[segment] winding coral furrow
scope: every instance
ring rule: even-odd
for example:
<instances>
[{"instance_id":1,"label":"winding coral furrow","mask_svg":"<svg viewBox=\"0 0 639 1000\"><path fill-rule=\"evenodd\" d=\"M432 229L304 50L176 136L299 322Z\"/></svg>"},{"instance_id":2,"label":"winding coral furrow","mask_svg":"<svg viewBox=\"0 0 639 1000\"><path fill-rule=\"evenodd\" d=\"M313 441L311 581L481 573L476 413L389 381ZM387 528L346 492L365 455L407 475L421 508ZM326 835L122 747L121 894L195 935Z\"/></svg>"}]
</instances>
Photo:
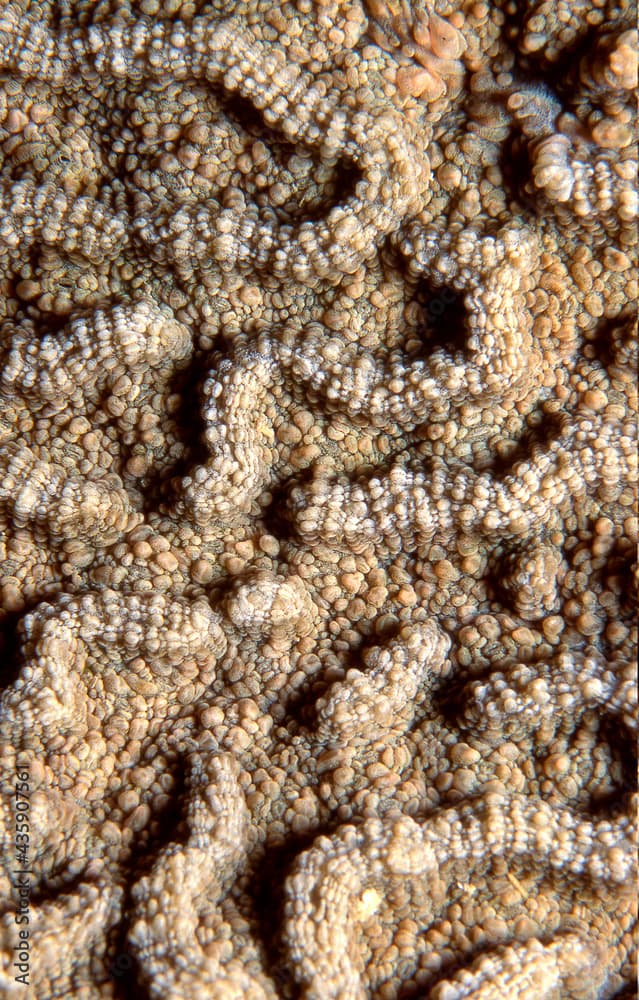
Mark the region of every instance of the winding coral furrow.
<instances>
[{"instance_id":1,"label":"winding coral furrow","mask_svg":"<svg viewBox=\"0 0 639 1000\"><path fill-rule=\"evenodd\" d=\"M14 961L20 946L12 912L4 915L0 920L0 988L6 998L23 997L34 1000L44 995L54 998L71 995L88 1000L102 995L110 979L108 968L107 935L116 926L122 910L124 890L103 878L82 882L76 891L59 894L54 902L47 902L30 909L29 960L22 964L28 971L21 981L16 980ZM62 939L66 942L63 950L59 945Z\"/></svg>"},{"instance_id":2,"label":"winding coral furrow","mask_svg":"<svg viewBox=\"0 0 639 1000\"><path fill-rule=\"evenodd\" d=\"M191 339L186 328L172 316L170 310L146 298L136 302L112 306L109 310L97 309L90 313L72 317L63 333L48 333L36 340L32 329L5 321L0 330L0 335L6 346L0 358L0 395L18 395L50 401L73 396L78 389L87 392L103 385L117 368L118 375L123 365L127 372L155 369L159 376L166 370L174 370L191 351Z\"/></svg>"},{"instance_id":3,"label":"winding coral furrow","mask_svg":"<svg viewBox=\"0 0 639 1000\"><path fill-rule=\"evenodd\" d=\"M10 523L17 529L31 524L46 529L52 541L81 538L108 544L139 522L140 516L136 513L131 499L115 476L92 481L69 472L59 464L39 459L29 447L14 443L4 445L7 466L0 479L0 506L8 515Z\"/></svg>"},{"instance_id":4,"label":"winding coral furrow","mask_svg":"<svg viewBox=\"0 0 639 1000\"><path fill-rule=\"evenodd\" d=\"M360 922L374 913L398 881L428 880L443 876L461 861L471 868L488 857L515 863L517 859L566 874L570 872L609 884L611 879L621 884L634 872L636 832L632 818L622 816L613 822L603 820L596 823L578 817L569 810L552 808L541 800L490 795L481 800L446 810L421 824L408 816L392 820L367 820L359 826L342 827L331 837L322 837L299 857L286 885L287 894L285 936L291 963L297 980L309 999L362 1000L367 995L363 981L364 969L362 951L358 944Z\"/></svg>"},{"instance_id":5,"label":"winding coral furrow","mask_svg":"<svg viewBox=\"0 0 639 1000\"><path fill-rule=\"evenodd\" d=\"M273 364L257 353L249 352L241 368L223 360L216 373L208 378L203 387L203 418L205 422L204 442L211 455L205 464L197 467L181 481L175 508L177 515L191 517L199 525L219 520L227 523L246 513L268 480L273 457L273 433L267 421L266 408L271 397L270 390L273 378Z\"/></svg>"},{"instance_id":6,"label":"winding coral furrow","mask_svg":"<svg viewBox=\"0 0 639 1000\"><path fill-rule=\"evenodd\" d=\"M217 214L206 247L225 272L248 263L304 283L353 273L371 254L378 239L398 225L403 215L422 198L429 174L428 160L414 148L406 123L389 108L376 116L360 110L351 115L334 103L301 67L286 62L280 49L252 40L240 18L217 21L196 17L189 27L189 46L183 32L173 24L142 17L131 23L115 20L110 26L96 25L87 33L64 29L57 35L21 15L17 5L10 4L0 20L0 51L5 52L0 66L28 77L46 78L59 87L80 73L90 86L94 72L117 81L159 78L169 72L174 79L193 78L222 83L228 93L238 93L255 103L267 122L280 125L288 140L321 146L323 157L334 156L338 151L357 165L365 181L340 205L333 207L321 223L302 222L295 233L290 227L276 228L257 213L223 210ZM180 226L182 237L173 252L176 261L201 257L199 236L191 242L190 233L197 234L197 226L183 209ZM136 238L154 245L166 235L155 229L152 220L136 220Z\"/></svg>"},{"instance_id":7,"label":"winding coral furrow","mask_svg":"<svg viewBox=\"0 0 639 1000\"><path fill-rule=\"evenodd\" d=\"M64 192L50 183L38 184L31 179L24 179L0 188L0 258L16 250L23 255L32 247L62 245L66 252L80 255L95 264L109 258L116 258L122 251L127 238L128 220L124 215L111 209L105 204L90 196L83 196L72 199Z\"/></svg>"},{"instance_id":8,"label":"winding coral furrow","mask_svg":"<svg viewBox=\"0 0 639 1000\"><path fill-rule=\"evenodd\" d=\"M206 601L192 601L155 595L125 595L106 590L75 597L64 595L54 604L42 604L23 618L20 639L21 672L13 685L3 692L0 702L0 737L10 752L4 751L3 781L11 782L17 754L24 769L35 768L39 776L37 793L42 806L31 808L30 854L34 868L45 875L59 864L59 844L56 829L62 818L74 824L74 838L68 863L86 865L90 857L100 857L105 849L94 817L107 779L116 783L126 798L130 770L145 749L138 735L149 732L146 713L157 714L149 735L160 728L169 695L186 701L202 693L215 675L215 667L226 651L227 641L219 616ZM110 771L110 780L100 768L115 746L130 744L129 759ZM44 771L36 748L39 743L51 757ZM1 817L5 835L12 827L11 809ZM3 852L2 865L10 869L10 855ZM99 718L102 730L95 730Z\"/></svg>"},{"instance_id":9,"label":"winding coral furrow","mask_svg":"<svg viewBox=\"0 0 639 1000\"><path fill-rule=\"evenodd\" d=\"M568 931L555 935L549 943L543 943L537 939L507 945L478 957L469 968L464 968L449 978L438 983L428 994L428 1000L502 1000L504 996L536 997L540 1000L549 1000L560 995L568 1000L596 1000L607 971L599 949L580 934Z\"/></svg>"},{"instance_id":10,"label":"winding coral furrow","mask_svg":"<svg viewBox=\"0 0 639 1000\"><path fill-rule=\"evenodd\" d=\"M635 981L636 797L632 777L637 714L633 586L636 581L636 19L627 0L292 0L6 0L0 11L0 658L5 674L0 702L0 992L14 993L10 952L15 939L17 826L28 812L33 1000L108 1000L141 990L153 998L228 1000L384 1000L429 994L433 1000L611 1000Z\"/></svg>"},{"instance_id":11,"label":"winding coral furrow","mask_svg":"<svg viewBox=\"0 0 639 1000\"><path fill-rule=\"evenodd\" d=\"M370 544L382 551L412 550L435 537L460 532L515 539L529 533L539 533L566 504L571 504L588 493L599 489L606 497L619 493L627 481L636 479L636 455L633 450L630 426L624 423L595 427L589 414L564 421L563 433L546 448L536 447L530 460L517 463L512 472L501 478L468 470L452 473L437 463L430 474L397 464L387 472L354 482L346 480L336 482L318 475L309 485L293 487L288 500L288 515L299 537L309 545L320 541L362 552Z\"/></svg>"},{"instance_id":12,"label":"winding coral furrow","mask_svg":"<svg viewBox=\"0 0 639 1000\"><path fill-rule=\"evenodd\" d=\"M564 713L570 712L571 717L577 718L579 712L594 707L621 718L631 731L637 730L637 679L633 663L620 661L609 663L602 656L563 653L551 664L517 664L505 670L492 671L486 681L474 680L466 685L461 695L464 706L459 718L460 724L489 739L522 739L539 729L543 740L549 739L560 724Z\"/></svg>"},{"instance_id":13,"label":"winding coral furrow","mask_svg":"<svg viewBox=\"0 0 639 1000\"><path fill-rule=\"evenodd\" d=\"M198 940L197 931L200 911L214 909L242 859L248 814L231 759L227 754L202 760L192 756L190 768L190 790L187 808L188 837L185 844L172 843L160 853L150 874L137 882L133 889L134 906L128 942L139 964L142 978L151 997L185 1000L196 995L216 1000L265 1000L274 996L265 977L259 977L241 969L223 940L205 950Z\"/></svg>"},{"instance_id":14,"label":"winding coral furrow","mask_svg":"<svg viewBox=\"0 0 639 1000\"><path fill-rule=\"evenodd\" d=\"M492 399L514 398L524 383L527 389L542 377L540 355L532 335L532 317L527 305L527 293L531 287L529 269L534 271L540 254L534 238L506 233L499 238L473 242L473 253L482 264L472 275L452 257L446 259L452 287L466 289L467 327L467 353L437 349L426 359L409 360L398 350L383 359L357 345L341 344L337 338L328 339L320 324L261 335L254 345L240 348L232 359L224 359L203 385L204 444L212 456L182 481L176 511L203 526L216 519L228 522L249 510L252 503L273 477L275 448L272 413L279 410L272 391L289 381L318 395L327 411L343 414L351 420L399 436L427 422L432 410L454 412L458 409L484 408ZM442 255L438 256L435 271L446 270Z\"/></svg>"}]
</instances>

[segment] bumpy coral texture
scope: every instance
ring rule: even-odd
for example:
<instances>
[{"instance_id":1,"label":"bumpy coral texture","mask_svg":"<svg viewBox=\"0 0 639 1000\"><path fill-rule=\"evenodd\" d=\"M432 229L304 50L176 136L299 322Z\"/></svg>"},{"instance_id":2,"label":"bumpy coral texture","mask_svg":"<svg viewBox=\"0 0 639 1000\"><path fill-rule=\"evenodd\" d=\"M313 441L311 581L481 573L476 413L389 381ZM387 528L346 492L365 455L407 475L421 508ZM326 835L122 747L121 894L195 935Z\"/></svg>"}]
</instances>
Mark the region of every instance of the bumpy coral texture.
<instances>
[{"instance_id":1,"label":"bumpy coral texture","mask_svg":"<svg viewBox=\"0 0 639 1000\"><path fill-rule=\"evenodd\" d=\"M632 5L623 0L12 0L0 4L0 614L4 690L0 707L0 994L42 1000L194 1000L603 1000L633 996L636 951L636 624L636 133L637 37ZM15 768L29 773L30 984L16 983Z\"/></svg>"}]
</instances>

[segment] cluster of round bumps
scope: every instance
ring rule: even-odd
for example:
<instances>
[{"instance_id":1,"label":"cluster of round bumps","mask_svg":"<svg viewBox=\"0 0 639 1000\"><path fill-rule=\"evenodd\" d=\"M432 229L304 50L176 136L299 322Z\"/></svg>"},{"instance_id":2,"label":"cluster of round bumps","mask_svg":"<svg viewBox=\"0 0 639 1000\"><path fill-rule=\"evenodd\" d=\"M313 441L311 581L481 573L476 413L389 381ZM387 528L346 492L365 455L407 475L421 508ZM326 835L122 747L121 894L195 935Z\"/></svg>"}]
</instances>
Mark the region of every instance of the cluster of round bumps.
<instances>
[{"instance_id":1,"label":"cluster of round bumps","mask_svg":"<svg viewBox=\"0 0 639 1000\"><path fill-rule=\"evenodd\" d=\"M630 995L636 952L632 891L637 839L632 767L637 726L636 632L631 595L636 572L636 26L626 0L506 3L502 0L212 0L12 0L0 9L0 651L7 668L0 705L0 779L8 787L28 772L33 965L27 996L109 998L142 989L150 996L218 1000L385 1000L414 995L439 1000L605 1000ZM16 934L13 834L20 806L9 796L0 806L0 991L13 996Z\"/></svg>"}]
</instances>

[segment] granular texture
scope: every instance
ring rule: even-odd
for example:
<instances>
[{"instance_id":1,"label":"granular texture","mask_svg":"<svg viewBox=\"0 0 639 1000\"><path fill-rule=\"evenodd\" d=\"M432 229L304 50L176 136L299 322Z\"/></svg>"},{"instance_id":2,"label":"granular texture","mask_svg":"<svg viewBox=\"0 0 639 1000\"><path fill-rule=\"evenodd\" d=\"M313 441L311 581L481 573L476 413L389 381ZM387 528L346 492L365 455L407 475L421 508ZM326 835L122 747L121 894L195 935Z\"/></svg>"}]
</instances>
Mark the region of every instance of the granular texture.
<instances>
[{"instance_id":1,"label":"granular texture","mask_svg":"<svg viewBox=\"0 0 639 1000\"><path fill-rule=\"evenodd\" d=\"M19 1000L607 1000L636 996L636 797L637 289L636 13L628 0L11 0L0 4L0 626L3 671L0 710L0 994ZM28 947L27 978L16 978L15 956ZM15 871L28 864L27 891Z\"/></svg>"}]
</instances>

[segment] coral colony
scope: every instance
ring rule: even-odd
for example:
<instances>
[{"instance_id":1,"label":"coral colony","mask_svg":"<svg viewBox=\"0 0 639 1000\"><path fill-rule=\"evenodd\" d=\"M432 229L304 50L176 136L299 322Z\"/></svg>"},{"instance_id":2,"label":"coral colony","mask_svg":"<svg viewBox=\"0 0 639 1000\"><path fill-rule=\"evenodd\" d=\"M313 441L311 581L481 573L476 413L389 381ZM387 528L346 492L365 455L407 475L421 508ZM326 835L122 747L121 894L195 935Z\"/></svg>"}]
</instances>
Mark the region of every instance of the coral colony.
<instances>
[{"instance_id":1,"label":"coral colony","mask_svg":"<svg viewBox=\"0 0 639 1000\"><path fill-rule=\"evenodd\" d=\"M3 691L0 706L0 996L15 1000L609 1000L635 997L637 648L635 600L637 526L636 11L626 0L5 0L0 5L0 630Z\"/></svg>"}]
</instances>

